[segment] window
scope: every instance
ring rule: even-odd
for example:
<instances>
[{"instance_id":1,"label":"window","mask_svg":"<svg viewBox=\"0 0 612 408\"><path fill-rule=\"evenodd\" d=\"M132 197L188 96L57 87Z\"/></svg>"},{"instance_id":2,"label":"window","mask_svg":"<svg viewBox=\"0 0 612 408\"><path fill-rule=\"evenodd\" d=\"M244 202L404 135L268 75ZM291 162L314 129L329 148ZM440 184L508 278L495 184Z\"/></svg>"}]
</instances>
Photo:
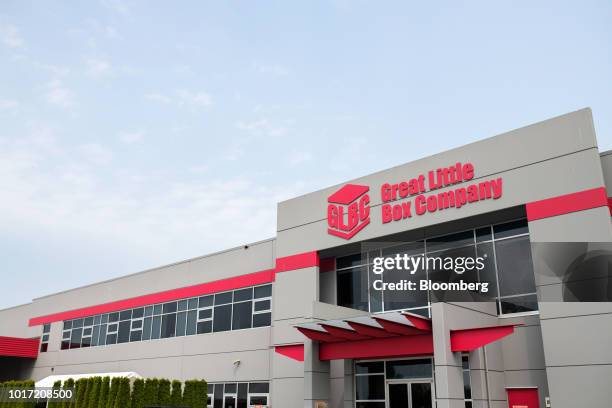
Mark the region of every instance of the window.
<instances>
[{"instance_id":1,"label":"window","mask_svg":"<svg viewBox=\"0 0 612 408\"><path fill-rule=\"evenodd\" d=\"M384 248L358 254L336 258L336 283L337 305L376 313L397 310L406 310L429 317L431 302L458 299L444 299L449 295L443 292L403 291L378 291L371 287L373 280L380 279L391 284L405 278L405 271L386 270L381 276L373 273L372 262L375 257L405 254L416 256L463 257L483 257L485 266L481 271L471 271L457 276L463 280L473 282L489 282L489 292L485 295L496 302L498 314L502 315L537 311L538 310L527 220L521 219L515 221L486 226L441 236L428 237L421 241L393 244ZM416 272L424 279L435 281L452 281L455 277L453 272L437 271L424 269Z\"/></svg>"},{"instance_id":2,"label":"window","mask_svg":"<svg viewBox=\"0 0 612 408\"><path fill-rule=\"evenodd\" d=\"M229 406L239 408L252 408L258 406L269 406L269 382L234 382L230 383L208 383L207 408L224 408L224 401L227 408Z\"/></svg>"},{"instance_id":3,"label":"window","mask_svg":"<svg viewBox=\"0 0 612 408\"><path fill-rule=\"evenodd\" d=\"M41 352L47 352L48 348L49 337L50 329L50 324L44 324L43 327L43 334L41 338L40 351Z\"/></svg>"},{"instance_id":4,"label":"window","mask_svg":"<svg viewBox=\"0 0 612 408\"><path fill-rule=\"evenodd\" d=\"M472 408L473 402L471 392L471 382L469 364L469 359L468 355L462 355L462 366L463 378L464 390L465 408Z\"/></svg>"},{"instance_id":5,"label":"window","mask_svg":"<svg viewBox=\"0 0 612 408\"><path fill-rule=\"evenodd\" d=\"M144 341L154 339L166 338L267 326L271 325L272 284L259 285L225 292L147 306L77 319L64 321L60 350L75 348L101 346L122 343ZM44 325L41 340L41 353L47 350L49 325Z\"/></svg>"}]
</instances>

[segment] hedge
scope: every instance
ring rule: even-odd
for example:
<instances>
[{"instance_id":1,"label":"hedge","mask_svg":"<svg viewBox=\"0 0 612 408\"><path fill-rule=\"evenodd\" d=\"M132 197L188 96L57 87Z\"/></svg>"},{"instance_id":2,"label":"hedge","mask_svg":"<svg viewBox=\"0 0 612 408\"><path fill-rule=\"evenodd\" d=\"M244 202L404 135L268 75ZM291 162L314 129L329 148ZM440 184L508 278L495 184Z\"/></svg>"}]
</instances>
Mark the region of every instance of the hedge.
<instances>
[{"instance_id":1,"label":"hedge","mask_svg":"<svg viewBox=\"0 0 612 408\"><path fill-rule=\"evenodd\" d=\"M207 383L203 380L188 380L183 383L177 380L159 379L135 379L132 384L129 378L123 377L116 377L111 380L109 377L92 377L76 380L70 378L63 382L56 381L53 385L53 389L74 389L74 396L73 401L49 402L48 408L141 408L160 405L167 407L196 408L206 408L207 394ZM34 387L34 381L8 381L0 384L0 388L10 387L29 388ZM36 404L23 402L17 403L0 402L0 408L34 408Z\"/></svg>"}]
</instances>

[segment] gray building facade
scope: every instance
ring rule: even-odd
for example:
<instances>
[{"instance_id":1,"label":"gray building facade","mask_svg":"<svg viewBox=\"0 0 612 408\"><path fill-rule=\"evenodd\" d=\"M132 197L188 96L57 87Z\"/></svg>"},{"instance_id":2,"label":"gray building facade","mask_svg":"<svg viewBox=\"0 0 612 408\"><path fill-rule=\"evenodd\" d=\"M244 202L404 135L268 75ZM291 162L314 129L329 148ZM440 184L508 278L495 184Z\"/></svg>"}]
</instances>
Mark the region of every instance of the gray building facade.
<instances>
[{"instance_id":1,"label":"gray building facade","mask_svg":"<svg viewBox=\"0 0 612 408\"><path fill-rule=\"evenodd\" d=\"M267 406L279 408L310 407L356 408L564 407L612 407L612 303L570 296L572 282L583 282L575 272L571 282L554 271L562 267L550 261L550 246L566 244L570 255L578 243L604 249L612 242L612 225L607 188L612 189L612 152L599 152L590 109L584 109L279 203L276 238L39 298L27 304L0 311L0 379L29 378L39 380L52 375L135 372L144 377L203 378L209 382L209 406L216 408ZM490 299L436 299L434 294L372 289L372 258L402 253L456 256L484 255L488 263L480 279L491 282ZM382 280L396 283L400 277L390 272Z\"/></svg>"}]
</instances>

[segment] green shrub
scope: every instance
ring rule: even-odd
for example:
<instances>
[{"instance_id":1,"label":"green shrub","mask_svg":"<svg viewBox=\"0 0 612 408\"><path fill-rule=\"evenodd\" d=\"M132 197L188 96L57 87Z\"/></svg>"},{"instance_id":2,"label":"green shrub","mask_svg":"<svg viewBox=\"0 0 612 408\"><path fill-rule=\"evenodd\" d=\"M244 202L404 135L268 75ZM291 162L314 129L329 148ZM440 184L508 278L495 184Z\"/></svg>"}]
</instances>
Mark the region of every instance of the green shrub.
<instances>
[{"instance_id":1,"label":"green shrub","mask_svg":"<svg viewBox=\"0 0 612 408\"><path fill-rule=\"evenodd\" d=\"M130 407L133 408L144 408L144 384L145 384L143 379L136 379L133 383Z\"/></svg>"},{"instance_id":2,"label":"green shrub","mask_svg":"<svg viewBox=\"0 0 612 408\"><path fill-rule=\"evenodd\" d=\"M114 408L128 408L130 403L130 384L129 379L121 376L118 380L117 396L116 396L114 404Z\"/></svg>"},{"instance_id":3,"label":"green shrub","mask_svg":"<svg viewBox=\"0 0 612 408\"><path fill-rule=\"evenodd\" d=\"M171 390L170 405L175 406L181 406L182 404L182 385L181 381L177 380L173 380L171 386L172 392Z\"/></svg>"},{"instance_id":4,"label":"green shrub","mask_svg":"<svg viewBox=\"0 0 612 408\"><path fill-rule=\"evenodd\" d=\"M114 408L119 386L119 377L116 377L111 380L109 392L108 397L106 404L106 408Z\"/></svg>"},{"instance_id":5,"label":"green shrub","mask_svg":"<svg viewBox=\"0 0 612 408\"><path fill-rule=\"evenodd\" d=\"M75 383L73 379L72 378L68 378L65 382L64 380L63 388L66 389L73 389L74 392ZM74 407L74 402L67 401L63 401L65 402L62 402L62 408L70 408ZM75 396L73 392L73 399L74 397Z\"/></svg>"},{"instance_id":6,"label":"green shrub","mask_svg":"<svg viewBox=\"0 0 612 408\"><path fill-rule=\"evenodd\" d=\"M158 385L158 391L157 404L162 405L169 405L170 403L170 381L167 379L160 379Z\"/></svg>"},{"instance_id":7,"label":"green shrub","mask_svg":"<svg viewBox=\"0 0 612 408\"><path fill-rule=\"evenodd\" d=\"M47 403L47 408L61 408L61 402L51 401ZM54 382L53 387L52 385L53 390L57 390L61 389L61 384L63 383L59 380Z\"/></svg>"},{"instance_id":8,"label":"green shrub","mask_svg":"<svg viewBox=\"0 0 612 408\"><path fill-rule=\"evenodd\" d=\"M156 377L152 379L147 379L145 382L145 396L144 400L145 402L144 406L153 405L157 405L158 403L159 385L159 381Z\"/></svg>"},{"instance_id":9,"label":"green shrub","mask_svg":"<svg viewBox=\"0 0 612 408\"><path fill-rule=\"evenodd\" d=\"M88 408L97 408L98 401L100 394L101 381L101 377L94 377L90 379L90 386L89 384L90 389L88 393L87 401L85 407Z\"/></svg>"},{"instance_id":10,"label":"green shrub","mask_svg":"<svg viewBox=\"0 0 612 408\"><path fill-rule=\"evenodd\" d=\"M110 387L110 379L108 376L101 379L99 396L98 398L97 405L93 408L106 408L106 404L107 404Z\"/></svg>"}]
</instances>

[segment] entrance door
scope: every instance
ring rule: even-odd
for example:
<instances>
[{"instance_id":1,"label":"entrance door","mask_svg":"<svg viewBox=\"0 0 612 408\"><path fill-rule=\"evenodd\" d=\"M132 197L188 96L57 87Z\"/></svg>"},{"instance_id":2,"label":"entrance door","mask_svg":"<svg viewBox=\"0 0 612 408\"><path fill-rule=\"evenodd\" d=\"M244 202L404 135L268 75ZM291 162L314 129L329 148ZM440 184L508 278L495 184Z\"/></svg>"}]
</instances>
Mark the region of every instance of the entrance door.
<instances>
[{"instance_id":1,"label":"entrance door","mask_svg":"<svg viewBox=\"0 0 612 408\"><path fill-rule=\"evenodd\" d=\"M537 388L514 388L510 389L507 389L508 399L509 408L539 408L539 403L538 392Z\"/></svg>"},{"instance_id":2,"label":"entrance door","mask_svg":"<svg viewBox=\"0 0 612 408\"><path fill-rule=\"evenodd\" d=\"M224 397L224 403L223 408L235 408L237 407L236 402L236 395L234 394L225 394Z\"/></svg>"},{"instance_id":3,"label":"entrance door","mask_svg":"<svg viewBox=\"0 0 612 408\"><path fill-rule=\"evenodd\" d=\"M433 406L432 399L431 382L425 381L414 381L412 382L398 382L388 383L388 408L432 408Z\"/></svg>"}]
</instances>

